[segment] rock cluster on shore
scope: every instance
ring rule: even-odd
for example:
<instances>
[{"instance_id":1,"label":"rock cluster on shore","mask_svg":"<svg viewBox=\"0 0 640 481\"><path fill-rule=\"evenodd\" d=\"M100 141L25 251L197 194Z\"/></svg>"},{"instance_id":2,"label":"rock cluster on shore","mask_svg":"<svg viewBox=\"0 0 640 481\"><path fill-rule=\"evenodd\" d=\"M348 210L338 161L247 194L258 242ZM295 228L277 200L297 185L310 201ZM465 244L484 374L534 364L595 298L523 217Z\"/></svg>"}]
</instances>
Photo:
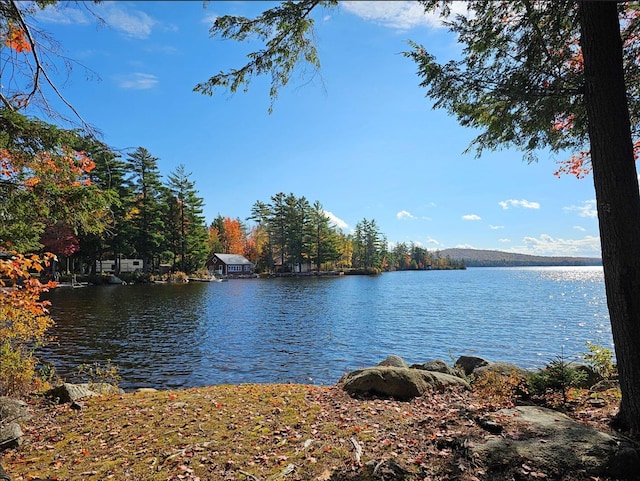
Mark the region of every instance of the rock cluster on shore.
<instances>
[{"instance_id":1,"label":"rock cluster on shore","mask_svg":"<svg viewBox=\"0 0 640 481\"><path fill-rule=\"evenodd\" d=\"M549 472L581 472L595 477L603 475L623 479L640 479L640 446L632 440L613 432L604 432L579 423L560 412L538 406L518 406L511 409L502 409L482 418L474 419L478 424L490 433L486 440L471 447L470 454L484 460L489 469L499 470L501 466L534 460L536 465ZM338 384L352 396L376 396L407 400L423 395L431 390L441 390L455 386L469 388L474 379L490 372L500 375L508 376L514 373L524 379L531 373L515 365L501 362L490 362L479 357L462 356L451 367L440 359L410 366L399 356L391 355L375 366L351 372L342 377ZM596 376L586 377L592 382L598 381Z\"/></svg>"},{"instance_id":2,"label":"rock cluster on shore","mask_svg":"<svg viewBox=\"0 0 640 481\"><path fill-rule=\"evenodd\" d=\"M440 359L409 366L400 356L391 355L377 365L354 371L343 376L332 390L338 392L342 389L349 395L341 394L342 398L357 404L368 398L399 401L403 403L416 398L418 402L429 403L431 399L439 399L445 411L455 411L462 422L474 426L473 443L468 439L444 439L443 442L464 444L465 455L470 460L479 460L488 476L517 466L526 478L543 476L541 473L556 473L561 480L565 473L578 473L586 479L604 476L611 479L638 479L640 471L639 445L634 441L614 432L594 428L579 422L558 411L535 405L519 405L507 408L481 408L458 404L460 399L469 399L476 382L488 373L491 377L530 376L530 372L508 363L492 362L474 356L462 356L452 366ZM27 403L0 397L0 448L18 446L23 435L19 424L28 422L30 415ZM62 403L69 403L73 409L84 410L89 409L82 399L108 393L123 393L117 387L96 383L89 385L64 384L47 392L49 399ZM400 479L407 473L399 468L397 477L391 469L385 476L386 480ZM171 403L171 408L185 409L189 403ZM456 393L468 393L463 396L449 395ZM598 380L596 375L589 382Z\"/></svg>"}]
</instances>

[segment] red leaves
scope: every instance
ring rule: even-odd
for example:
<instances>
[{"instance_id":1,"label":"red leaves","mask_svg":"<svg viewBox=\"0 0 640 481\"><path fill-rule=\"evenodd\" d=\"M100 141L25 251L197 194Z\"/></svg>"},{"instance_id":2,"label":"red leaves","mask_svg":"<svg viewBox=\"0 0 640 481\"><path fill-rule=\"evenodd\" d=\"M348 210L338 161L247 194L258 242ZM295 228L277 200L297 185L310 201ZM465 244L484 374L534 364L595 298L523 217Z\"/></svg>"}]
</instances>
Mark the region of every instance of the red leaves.
<instances>
[{"instance_id":1,"label":"red leaves","mask_svg":"<svg viewBox=\"0 0 640 481\"><path fill-rule=\"evenodd\" d=\"M560 177L562 174L566 174L575 176L579 179L581 179L588 175L591 171L590 151L582 151L567 160L559 162L560 167L558 169L554 174L556 177Z\"/></svg>"}]
</instances>

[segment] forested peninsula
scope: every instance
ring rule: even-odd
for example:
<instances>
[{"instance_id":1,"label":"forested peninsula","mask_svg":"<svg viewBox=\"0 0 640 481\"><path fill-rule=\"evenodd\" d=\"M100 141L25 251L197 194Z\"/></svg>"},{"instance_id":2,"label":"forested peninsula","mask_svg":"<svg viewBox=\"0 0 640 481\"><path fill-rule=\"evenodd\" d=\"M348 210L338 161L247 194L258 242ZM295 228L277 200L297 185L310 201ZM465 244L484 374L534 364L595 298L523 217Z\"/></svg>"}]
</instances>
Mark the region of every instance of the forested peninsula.
<instances>
[{"instance_id":1,"label":"forested peninsula","mask_svg":"<svg viewBox=\"0 0 640 481\"><path fill-rule=\"evenodd\" d=\"M537 256L493 250L483 250L473 249L453 248L440 251L441 256L448 257L464 264L469 267L507 267L530 266L602 266L602 258L580 257L552 256Z\"/></svg>"}]
</instances>

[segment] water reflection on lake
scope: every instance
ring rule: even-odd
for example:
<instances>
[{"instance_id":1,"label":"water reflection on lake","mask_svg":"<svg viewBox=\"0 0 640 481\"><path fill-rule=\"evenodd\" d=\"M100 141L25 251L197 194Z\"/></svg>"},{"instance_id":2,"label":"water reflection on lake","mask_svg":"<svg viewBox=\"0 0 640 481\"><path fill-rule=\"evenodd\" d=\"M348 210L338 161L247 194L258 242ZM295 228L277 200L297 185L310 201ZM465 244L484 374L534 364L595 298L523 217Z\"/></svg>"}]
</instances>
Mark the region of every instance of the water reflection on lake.
<instances>
[{"instance_id":1,"label":"water reflection on lake","mask_svg":"<svg viewBox=\"0 0 640 481\"><path fill-rule=\"evenodd\" d=\"M404 272L388 273L375 277L360 276L233 280L223 283L193 283L182 285L95 286L82 289L56 289L50 296L57 325L53 332L59 339L40 353L42 358L55 361L57 372L68 377L78 363L111 360L120 367L123 388L150 387L173 388L225 383L264 382L284 382L332 384L346 371L380 362L387 354L398 354L411 363L441 358L449 362L463 354L474 354L494 360L510 361L525 367L539 367L558 355L576 356L585 351L586 340L611 347L611 336L601 267L555 268L486 268L461 271Z\"/></svg>"}]
</instances>

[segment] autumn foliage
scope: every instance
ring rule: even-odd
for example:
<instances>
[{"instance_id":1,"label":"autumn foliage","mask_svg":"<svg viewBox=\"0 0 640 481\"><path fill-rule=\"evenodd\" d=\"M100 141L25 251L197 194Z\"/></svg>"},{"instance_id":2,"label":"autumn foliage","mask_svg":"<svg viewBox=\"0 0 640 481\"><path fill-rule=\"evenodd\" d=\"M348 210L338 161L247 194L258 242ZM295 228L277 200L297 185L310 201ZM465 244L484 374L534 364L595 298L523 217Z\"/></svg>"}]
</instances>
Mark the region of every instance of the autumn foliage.
<instances>
[{"instance_id":1,"label":"autumn foliage","mask_svg":"<svg viewBox=\"0 0 640 481\"><path fill-rule=\"evenodd\" d=\"M19 53L29 52L33 51L31 45L27 39L25 30L16 25L11 23L8 24L7 33L4 44L5 46L15 50L15 51Z\"/></svg>"},{"instance_id":2,"label":"autumn foliage","mask_svg":"<svg viewBox=\"0 0 640 481\"><path fill-rule=\"evenodd\" d=\"M590 150L582 150L570 156L570 158L558 161L558 168L553 174L558 177L562 175L571 175L581 179L592 173ZM640 37L636 32L636 20L640 15L640 11L636 8L626 8L620 10L619 19L623 41L624 49L630 51L637 48ZM584 69L584 58L578 40L574 39L567 46L566 51L559 51L556 55L565 57L565 66L568 71L581 75ZM575 115L571 113L565 113L554 120L552 130L564 135L573 135L575 127ZM630 76L640 68L640 57L631 55L629 61L630 65L626 69ZM640 140L634 140L634 157L637 162L640 155ZM637 83L634 78L628 79L630 85ZM549 85L543 85L546 89Z\"/></svg>"},{"instance_id":3,"label":"autumn foliage","mask_svg":"<svg viewBox=\"0 0 640 481\"><path fill-rule=\"evenodd\" d=\"M51 254L40 257L35 255L27 256L13 252L0 251L0 324L0 395L16 395L25 394L38 387L38 378L36 374L37 359L33 355L33 349L45 341L46 332L53 324L53 320L49 317L47 309L49 303L40 299L40 295L56 284L50 282L46 284L41 283L35 276L44 270L52 258Z\"/></svg>"},{"instance_id":4,"label":"autumn foliage","mask_svg":"<svg viewBox=\"0 0 640 481\"><path fill-rule=\"evenodd\" d=\"M225 252L231 254L243 254L243 248L244 234L240 223L237 219L233 219L226 217L223 221L223 233L222 240Z\"/></svg>"}]
</instances>

